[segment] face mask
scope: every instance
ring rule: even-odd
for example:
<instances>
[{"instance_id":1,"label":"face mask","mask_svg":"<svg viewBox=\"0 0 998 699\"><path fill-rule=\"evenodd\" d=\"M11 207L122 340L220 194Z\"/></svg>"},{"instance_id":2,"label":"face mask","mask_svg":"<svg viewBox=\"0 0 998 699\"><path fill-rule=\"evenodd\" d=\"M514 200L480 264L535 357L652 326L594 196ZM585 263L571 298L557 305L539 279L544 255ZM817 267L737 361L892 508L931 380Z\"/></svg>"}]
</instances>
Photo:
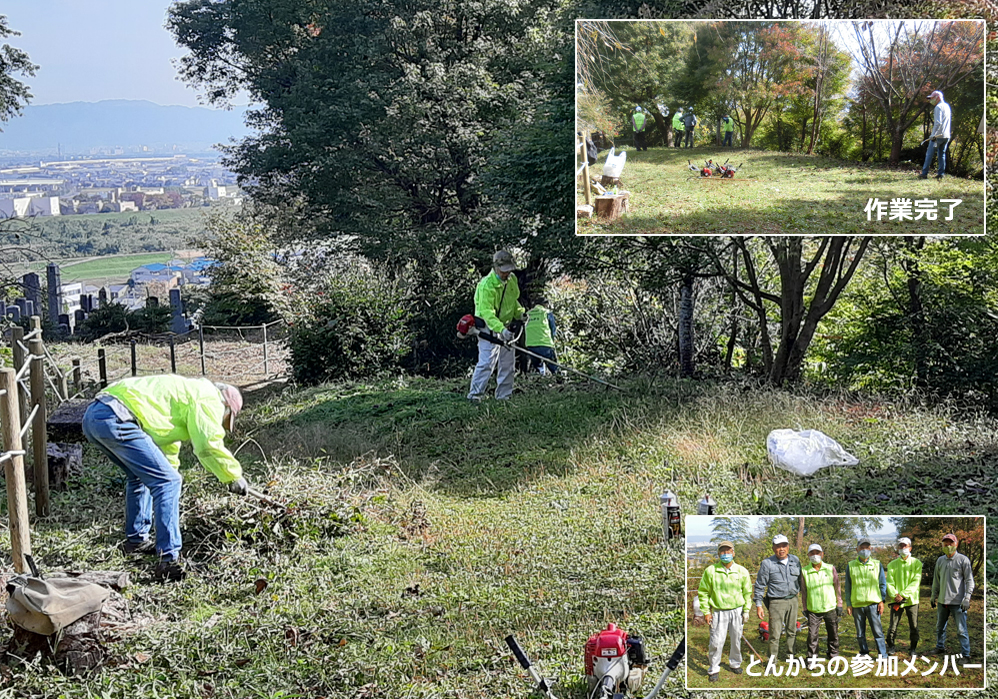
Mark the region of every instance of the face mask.
<instances>
[{"instance_id":1,"label":"face mask","mask_svg":"<svg viewBox=\"0 0 998 699\"><path fill-rule=\"evenodd\" d=\"M956 552L957 548L957 546L948 545L944 545L942 548L946 554L952 554Z\"/></svg>"},{"instance_id":2,"label":"face mask","mask_svg":"<svg viewBox=\"0 0 998 699\"><path fill-rule=\"evenodd\" d=\"M872 554L872 550L866 549L861 549L858 553L860 559L865 560L869 558Z\"/></svg>"},{"instance_id":3,"label":"face mask","mask_svg":"<svg viewBox=\"0 0 998 699\"><path fill-rule=\"evenodd\" d=\"M734 556L730 552L726 554L720 554L719 559L725 564L732 562Z\"/></svg>"},{"instance_id":4,"label":"face mask","mask_svg":"<svg viewBox=\"0 0 998 699\"><path fill-rule=\"evenodd\" d=\"M822 560L822 556L820 555L813 555L809 556L810 561L814 564L819 564Z\"/></svg>"},{"instance_id":5,"label":"face mask","mask_svg":"<svg viewBox=\"0 0 998 699\"><path fill-rule=\"evenodd\" d=\"M899 554L902 558L906 559L908 558L910 554L910 550L908 549L900 549Z\"/></svg>"}]
</instances>

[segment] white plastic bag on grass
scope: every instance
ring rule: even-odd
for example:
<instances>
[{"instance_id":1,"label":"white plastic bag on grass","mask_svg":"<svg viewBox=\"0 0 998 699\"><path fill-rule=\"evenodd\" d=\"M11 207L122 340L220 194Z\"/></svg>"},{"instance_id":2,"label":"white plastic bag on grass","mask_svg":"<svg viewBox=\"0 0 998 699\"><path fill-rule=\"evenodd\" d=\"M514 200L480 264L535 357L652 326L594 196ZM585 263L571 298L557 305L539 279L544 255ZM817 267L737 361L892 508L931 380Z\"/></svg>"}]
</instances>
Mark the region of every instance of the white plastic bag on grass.
<instances>
[{"instance_id":1,"label":"white plastic bag on grass","mask_svg":"<svg viewBox=\"0 0 998 699\"><path fill-rule=\"evenodd\" d=\"M627 153L624 151L615 155L615 149L612 148L608 154L603 167L602 174L605 177L618 178L621 176L623 168L626 162Z\"/></svg>"},{"instance_id":2,"label":"white plastic bag on grass","mask_svg":"<svg viewBox=\"0 0 998 699\"><path fill-rule=\"evenodd\" d=\"M774 465L792 472L798 475L807 476L822 468L829 466L850 466L858 464L858 459L844 450L837 442L818 430L795 431L790 429L776 429L767 436L767 448L769 459Z\"/></svg>"}]
</instances>

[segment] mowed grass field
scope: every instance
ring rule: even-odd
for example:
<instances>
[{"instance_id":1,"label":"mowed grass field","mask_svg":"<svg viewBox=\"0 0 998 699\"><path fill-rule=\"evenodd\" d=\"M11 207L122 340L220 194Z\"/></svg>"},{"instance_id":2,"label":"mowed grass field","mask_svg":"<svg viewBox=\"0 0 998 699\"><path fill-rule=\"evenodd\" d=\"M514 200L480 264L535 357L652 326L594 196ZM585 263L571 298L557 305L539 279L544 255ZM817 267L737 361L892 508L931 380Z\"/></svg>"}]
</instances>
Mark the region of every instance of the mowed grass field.
<instances>
[{"instance_id":1,"label":"mowed grass field","mask_svg":"<svg viewBox=\"0 0 998 699\"><path fill-rule=\"evenodd\" d=\"M250 394L231 443L250 481L290 508L285 511L231 495L184 450L182 516L185 551L199 568L183 583L154 584L154 559L125 558L116 547L122 538L123 480L118 470L89 446L85 452L85 475L64 492L53 493L50 517L32 521L32 549L44 570L128 570L136 583L126 592L136 623L108 639L109 664L86 678L66 678L41 662L23 663L9 656L0 675L0 698L211 697L396 699L528 699L534 683L515 662L502 639L512 633L545 676L555 678L558 699L586 699L582 649L588 637L611 621L645 639L651 660L647 693L687 628L684 541L663 539L658 497L667 487L677 493L687 514L707 490L718 503L718 514L936 514L995 511L994 469L998 466L998 421L993 417L871 398L793 394L748 384L637 378L622 380L622 393L583 383L517 379L517 391L510 402L470 405L464 398L468 381L392 378ZM856 455L861 464L801 478L767 465L765 442L771 428L819 427ZM665 696L687 696L682 665L665 687ZM989 610L988 641L994 648L997 616ZM951 690L937 689L919 696L956 698ZM691 639L691 671L702 651ZM887 690L877 696L910 699L911 695ZM982 485L972 491L960 486L970 479ZM765 689L739 697L772 697ZM11 634L0 620L0 640Z\"/></svg>"},{"instance_id":2,"label":"mowed grass field","mask_svg":"<svg viewBox=\"0 0 998 699\"><path fill-rule=\"evenodd\" d=\"M942 181L917 179L922 163L905 163L896 168L828 158L729 148L698 146L692 149L654 148L639 152L629 146L620 189L630 191L629 212L610 224L595 218L578 220L578 234L669 235L972 235L984 233L984 182L946 176ZM916 200L934 200L937 220L889 220L891 199L909 199L914 213ZM741 167L733 179L703 178L688 169L688 159L699 167L708 159ZM866 206L871 198L888 203L883 220L867 220ZM608 150L589 171L599 178ZM953 220L945 221L951 208L941 200L962 200L952 210ZM576 201L584 204L584 197L579 189Z\"/></svg>"}]
</instances>

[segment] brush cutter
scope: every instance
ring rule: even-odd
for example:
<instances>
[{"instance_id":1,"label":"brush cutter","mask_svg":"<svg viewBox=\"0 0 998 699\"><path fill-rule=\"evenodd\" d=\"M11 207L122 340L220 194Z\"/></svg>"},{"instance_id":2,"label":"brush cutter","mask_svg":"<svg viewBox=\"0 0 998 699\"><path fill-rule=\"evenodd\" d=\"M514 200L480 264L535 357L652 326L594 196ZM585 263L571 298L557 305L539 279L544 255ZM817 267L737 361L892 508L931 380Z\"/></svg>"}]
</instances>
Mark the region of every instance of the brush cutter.
<instances>
[{"instance_id":1,"label":"brush cutter","mask_svg":"<svg viewBox=\"0 0 998 699\"><path fill-rule=\"evenodd\" d=\"M627 691L633 694L639 689L647 662L642 639L630 635L610 622L606 628L590 637L585 646L585 668L589 699L622 699Z\"/></svg>"},{"instance_id":2,"label":"brush cutter","mask_svg":"<svg viewBox=\"0 0 998 699\"><path fill-rule=\"evenodd\" d=\"M620 387L598 378L550 360L544 357L517 345L516 342L517 336L510 340L505 340L496 335L488 328L483 319L467 314L461 318L457 325L457 334L459 338L464 339L470 337L481 337L491 343L506 347L540 360L549 365L584 377L590 380L618 390L624 390Z\"/></svg>"},{"instance_id":3,"label":"brush cutter","mask_svg":"<svg viewBox=\"0 0 998 699\"><path fill-rule=\"evenodd\" d=\"M645 699L655 699L659 694L671 672L675 670L685 655L686 649L686 638L684 636L668 661L666 667L655 686Z\"/></svg>"},{"instance_id":4,"label":"brush cutter","mask_svg":"<svg viewBox=\"0 0 998 699\"><path fill-rule=\"evenodd\" d=\"M551 680L543 678L537 670L532 665L518 644L513 635L510 635L505 638L505 642L513 653L520 665L529 672L533 679L537 682L536 691L544 695L549 699L557 699L551 689Z\"/></svg>"}]
</instances>

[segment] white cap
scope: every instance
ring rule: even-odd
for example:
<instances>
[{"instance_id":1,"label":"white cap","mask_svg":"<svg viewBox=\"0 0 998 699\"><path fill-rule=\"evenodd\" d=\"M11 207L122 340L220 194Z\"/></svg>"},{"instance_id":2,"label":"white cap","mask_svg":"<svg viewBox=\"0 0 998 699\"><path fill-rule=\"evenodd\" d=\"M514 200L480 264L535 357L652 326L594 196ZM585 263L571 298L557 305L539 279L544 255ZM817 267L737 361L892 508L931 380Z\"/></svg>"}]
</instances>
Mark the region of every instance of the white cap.
<instances>
[{"instance_id":1,"label":"white cap","mask_svg":"<svg viewBox=\"0 0 998 699\"><path fill-rule=\"evenodd\" d=\"M903 544L910 546L912 545L910 539L905 537L903 537L898 539L898 545Z\"/></svg>"},{"instance_id":2,"label":"white cap","mask_svg":"<svg viewBox=\"0 0 998 699\"><path fill-rule=\"evenodd\" d=\"M857 539L857 547L863 545L863 544L867 544L872 546L871 542L869 538L865 536L862 536Z\"/></svg>"},{"instance_id":3,"label":"white cap","mask_svg":"<svg viewBox=\"0 0 998 699\"><path fill-rule=\"evenodd\" d=\"M773 539L773 545L785 543L789 544L789 541L787 537L781 534L782 535L776 535Z\"/></svg>"},{"instance_id":4,"label":"white cap","mask_svg":"<svg viewBox=\"0 0 998 699\"><path fill-rule=\"evenodd\" d=\"M819 544L815 543L809 546L808 550L809 554L812 551L816 550L820 552L824 552L822 548Z\"/></svg>"}]
</instances>

